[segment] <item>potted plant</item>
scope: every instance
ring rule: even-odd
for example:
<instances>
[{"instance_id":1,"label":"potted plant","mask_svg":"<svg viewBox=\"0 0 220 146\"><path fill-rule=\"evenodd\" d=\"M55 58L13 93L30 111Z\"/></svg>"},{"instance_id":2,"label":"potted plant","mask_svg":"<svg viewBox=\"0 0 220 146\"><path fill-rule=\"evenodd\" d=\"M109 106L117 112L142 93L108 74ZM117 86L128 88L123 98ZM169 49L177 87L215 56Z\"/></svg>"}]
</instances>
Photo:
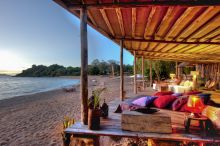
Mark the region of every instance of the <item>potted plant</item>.
<instances>
[{"instance_id":1,"label":"potted plant","mask_svg":"<svg viewBox=\"0 0 220 146\"><path fill-rule=\"evenodd\" d=\"M100 103L100 97L101 93L106 89L104 88L99 88L97 89L92 92L92 96L89 99L89 103L88 118L88 128L92 130L98 130L100 127L100 119L101 113L99 105Z\"/></svg>"},{"instance_id":2,"label":"potted plant","mask_svg":"<svg viewBox=\"0 0 220 146\"><path fill-rule=\"evenodd\" d=\"M68 137L69 135L64 132L64 130L74 124L74 119L69 117L65 116L63 122L63 130L61 134L62 135L63 143L64 146L69 144L70 142L70 138Z\"/></svg>"}]
</instances>

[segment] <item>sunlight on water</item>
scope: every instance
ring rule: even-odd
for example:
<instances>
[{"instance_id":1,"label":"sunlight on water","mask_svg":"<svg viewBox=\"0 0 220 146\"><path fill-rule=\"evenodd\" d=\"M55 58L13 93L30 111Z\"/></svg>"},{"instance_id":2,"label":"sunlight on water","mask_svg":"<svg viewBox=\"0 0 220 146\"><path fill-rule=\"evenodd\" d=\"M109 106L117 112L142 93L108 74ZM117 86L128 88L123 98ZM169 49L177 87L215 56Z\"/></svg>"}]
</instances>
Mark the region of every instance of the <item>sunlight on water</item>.
<instances>
[{"instance_id":1,"label":"sunlight on water","mask_svg":"<svg viewBox=\"0 0 220 146\"><path fill-rule=\"evenodd\" d=\"M18 77L0 76L0 100L17 96L25 95L40 92L56 89L77 84L79 84L79 80L75 79L71 79L55 77L51 78L53 77Z\"/></svg>"}]
</instances>

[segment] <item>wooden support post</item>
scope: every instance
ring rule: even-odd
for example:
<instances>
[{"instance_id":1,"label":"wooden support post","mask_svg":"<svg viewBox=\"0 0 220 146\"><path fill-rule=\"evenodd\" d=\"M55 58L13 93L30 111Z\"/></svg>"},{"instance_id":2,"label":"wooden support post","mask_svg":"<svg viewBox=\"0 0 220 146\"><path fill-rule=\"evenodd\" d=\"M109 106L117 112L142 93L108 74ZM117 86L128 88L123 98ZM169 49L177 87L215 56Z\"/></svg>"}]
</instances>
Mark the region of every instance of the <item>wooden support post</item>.
<instances>
[{"instance_id":1,"label":"wooden support post","mask_svg":"<svg viewBox=\"0 0 220 146\"><path fill-rule=\"evenodd\" d=\"M120 44L120 96L122 102L124 99L124 80L123 65L123 42L121 39Z\"/></svg>"},{"instance_id":2,"label":"wooden support post","mask_svg":"<svg viewBox=\"0 0 220 146\"><path fill-rule=\"evenodd\" d=\"M150 61L150 87L152 87L152 61Z\"/></svg>"},{"instance_id":3,"label":"wooden support post","mask_svg":"<svg viewBox=\"0 0 220 146\"><path fill-rule=\"evenodd\" d=\"M178 77L179 79L182 74L182 70L181 67L178 67Z\"/></svg>"},{"instance_id":4,"label":"wooden support post","mask_svg":"<svg viewBox=\"0 0 220 146\"><path fill-rule=\"evenodd\" d=\"M178 72L178 62L176 60L176 77L179 77Z\"/></svg>"},{"instance_id":5,"label":"wooden support post","mask_svg":"<svg viewBox=\"0 0 220 146\"><path fill-rule=\"evenodd\" d=\"M136 76L137 76L136 73L136 51L134 51L134 94L137 94L137 89Z\"/></svg>"},{"instance_id":6,"label":"wooden support post","mask_svg":"<svg viewBox=\"0 0 220 146\"><path fill-rule=\"evenodd\" d=\"M144 75L144 56L142 56L142 81L143 91L145 88L145 81L144 78L145 80Z\"/></svg>"},{"instance_id":7,"label":"wooden support post","mask_svg":"<svg viewBox=\"0 0 220 146\"><path fill-rule=\"evenodd\" d=\"M80 88L81 104L81 120L83 124L87 125L88 123L88 73L87 75L88 69L88 49L87 32L87 12L86 8L82 8L80 14L80 23L81 41L81 84Z\"/></svg>"}]
</instances>

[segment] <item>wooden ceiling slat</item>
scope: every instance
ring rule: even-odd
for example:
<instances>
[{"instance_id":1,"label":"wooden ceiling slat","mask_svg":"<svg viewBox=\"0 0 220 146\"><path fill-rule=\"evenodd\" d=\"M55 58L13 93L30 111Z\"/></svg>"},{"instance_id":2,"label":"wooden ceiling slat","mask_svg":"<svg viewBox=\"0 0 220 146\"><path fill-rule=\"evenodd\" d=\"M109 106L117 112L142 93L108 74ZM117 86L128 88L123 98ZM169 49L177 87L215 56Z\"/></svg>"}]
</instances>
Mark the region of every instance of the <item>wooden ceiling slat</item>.
<instances>
[{"instance_id":1,"label":"wooden ceiling slat","mask_svg":"<svg viewBox=\"0 0 220 146\"><path fill-rule=\"evenodd\" d=\"M122 16L121 11L121 10L122 9L118 8L117 7L116 12L117 15L120 28L122 37L126 36L125 35L124 25Z\"/></svg>"},{"instance_id":2,"label":"wooden ceiling slat","mask_svg":"<svg viewBox=\"0 0 220 146\"><path fill-rule=\"evenodd\" d=\"M172 19L172 15L174 15L174 13L175 7L169 7L166 13L161 22L161 23L156 31L156 33L155 38L160 39L164 36L165 30L164 26L168 26Z\"/></svg>"},{"instance_id":3,"label":"wooden ceiling slat","mask_svg":"<svg viewBox=\"0 0 220 146\"><path fill-rule=\"evenodd\" d=\"M197 8L191 7L189 8L187 8L183 13L177 20L171 29L166 36L166 39L169 40L173 40L175 38L179 31L180 31L185 28L183 27L186 25L187 25L194 16L200 9L201 8L195 7Z\"/></svg>"},{"instance_id":4,"label":"wooden ceiling slat","mask_svg":"<svg viewBox=\"0 0 220 146\"><path fill-rule=\"evenodd\" d=\"M196 52L203 54L210 54L215 53L213 54L218 54L217 50L218 51L220 49L219 46L216 45L216 46L211 45L198 51ZM220 55L219 54L219 56L220 56Z\"/></svg>"},{"instance_id":5,"label":"wooden ceiling slat","mask_svg":"<svg viewBox=\"0 0 220 146\"><path fill-rule=\"evenodd\" d=\"M156 11L156 7L152 7L150 13L148 17L146 27L145 25L144 37L146 40L147 36L147 33L149 29L151 22Z\"/></svg>"},{"instance_id":6,"label":"wooden ceiling slat","mask_svg":"<svg viewBox=\"0 0 220 146\"><path fill-rule=\"evenodd\" d=\"M216 59L220 59L220 56L219 55L215 55L211 54L213 55L207 54L189 53L175 53L163 52L149 51L143 50L145 51L141 50L140 51L137 47L137 49L130 49L130 51L143 52L145 53L156 54L168 56L178 56L176 55L180 56L195 58L195 57L200 58L205 58L209 59L211 57L215 57Z\"/></svg>"},{"instance_id":7,"label":"wooden ceiling slat","mask_svg":"<svg viewBox=\"0 0 220 146\"><path fill-rule=\"evenodd\" d=\"M105 22L108 28L111 33L112 36L115 36L115 34L110 23L108 18L104 9L100 9L100 11Z\"/></svg>"},{"instance_id":8,"label":"wooden ceiling slat","mask_svg":"<svg viewBox=\"0 0 220 146\"><path fill-rule=\"evenodd\" d=\"M196 30L197 30L209 20L213 17L218 13L219 13L219 9L220 7L213 7L215 6L211 7L213 6L209 7L192 23L184 30L186 31L181 32L183 33L179 35L176 39L177 40L183 40L181 39L180 39L180 35L183 38L189 37L190 39L189 35L190 37L190 34Z\"/></svg>"},{"instance_id":9,"label":"wooden ceiling slat","mask_svg":"<svg viewBox=\"0 0 220 146\"><path fill-rule=\"evenodd\" d=\"M88 11L88 16L91 21L95 27L96 25L97 27L97 24L94 19L90 11Z\"/></svg>"},{"instance_id":10,"label":"wooden ceiling slat","mask_svg":"<svg viewBox=\"0 0 220 146\"><path fill-rule=\"evenodd\" d=\"M209 21L206 22L208 23L204 25L198 29L189 36L186 38L188 39L190 38L191 39L195 38L196 39L201 37L206 34L215 29L219 26L220 18L220 11L218 14L218 16L217 16L213 19L212 19Z\"/></svg>"},{"instance_id":11,"label":"wooden ceiling slat","mask_svg":"<svg viewBox=\"0 0 220 146\"><path fill-rule=\"evenodd\" d=\"M132 8L132 37L135 38L136 34L135 36L136 24L136 16L137 18L136 13L136 8Z\"/></svg>"},{"instance_id":12,"label":"wooden ceiling slat","mask_svg":"<svg viewBox=\"0 0 220 146\"><path fill-rule=\"evenodd\" d=\"M199 44L201 45L197 45L197 46L183 52L186 53L190 53L197 52L203 49L205 49L211 45L207 45Z\"/></svg>"},{"instance_id":13,"label":"wooden ceiling slat","mask_svg":"<svg viewBox=\"0 0 220 146\"><path fill-rule=\"evenodd\" d=\"M166 43L161 43L163 44L159 44L156 48L154 48L155 51L159 51L166 47L168 44Z\"/></svg>"},{"instance_id":14,"label":"wooden ceiling slat","mask_svg":"<svg viewBox=\"0 0 220 146\"><path fill-rule=\"evenodd\" d=\"M216 36L220 35L220 26L215 29L206 34L201 37L200 37L199 41L212 41L212 38L213 40Z\"/></svg>"},{"instance_id":15,"label":"wooden ceiling slat","mask_svg":"<svg viewBox=\"0 0 220 146\"><path fill-rule=\"evenodd\" d=\"M170 50L171 50L177 46L179 45L177 44L168 44L166 47L159 51L164 52L166 52Z\"/></svg>"},{"instance_id":16,"label":"wooden ceiling slat","mask_svg":"<svg viewBox=\"0 0 220 146\"><path fill-rule=\"evenodd\" d=\"M184 48L188 47L190 45L185 44L181 44L179 45L172 49L171 49L167 51L172 53L173 51L173 53Z\"/></svg>"},{"instance_id":17,"label":"wooden ceiling slat","mask_svg":"<svg viewBox=\"0 0 220 146\"><path fill-rule=\"evenodd\" d=\"M188 46L183 48L175 52L178 53L182 53L187 50L194 48L195 46L199 46L197 45L190 45Z\"/></svg>"}]
</instances>

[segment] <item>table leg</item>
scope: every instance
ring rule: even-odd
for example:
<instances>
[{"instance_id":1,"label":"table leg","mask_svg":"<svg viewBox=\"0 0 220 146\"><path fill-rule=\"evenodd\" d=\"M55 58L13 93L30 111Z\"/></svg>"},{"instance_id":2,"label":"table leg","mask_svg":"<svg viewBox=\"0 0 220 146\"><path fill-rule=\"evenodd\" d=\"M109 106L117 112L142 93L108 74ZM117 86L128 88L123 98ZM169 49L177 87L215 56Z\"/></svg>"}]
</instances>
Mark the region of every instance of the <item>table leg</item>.
<instances>
[{"instance_id":1,"label":"table leg","mask_svg":"<svg viewBox=\"0 0 220 146\"><path fill-rule=\"evenodd\" d=\"M189 118L188 117L185 121L185 130L188 134L189 130L190 124L191 123L191 119Z\"/></svg>"},{"instance_id":2,"label":"table leg","mask_svg":"<svg viewBox=\"0 0 220 146\"><path fill-rule=\"evenodd\" d=\"M199 125L203 133L203 136L206 136L206 132L204 127L204 123L201 119L199 122Z\"/></svg>"},{"instance_id":3,"label":"table leg","mask_svg":"<svg viewBox=\"0 0 220 146\"><path fill-rule=\"evenodd\" d=\"M71 134L68 133L64 133L63 145L65 146L69 146L70 144L70 140L71 142L70 137L71 139Z\"/></svg>"}]
</instances>

